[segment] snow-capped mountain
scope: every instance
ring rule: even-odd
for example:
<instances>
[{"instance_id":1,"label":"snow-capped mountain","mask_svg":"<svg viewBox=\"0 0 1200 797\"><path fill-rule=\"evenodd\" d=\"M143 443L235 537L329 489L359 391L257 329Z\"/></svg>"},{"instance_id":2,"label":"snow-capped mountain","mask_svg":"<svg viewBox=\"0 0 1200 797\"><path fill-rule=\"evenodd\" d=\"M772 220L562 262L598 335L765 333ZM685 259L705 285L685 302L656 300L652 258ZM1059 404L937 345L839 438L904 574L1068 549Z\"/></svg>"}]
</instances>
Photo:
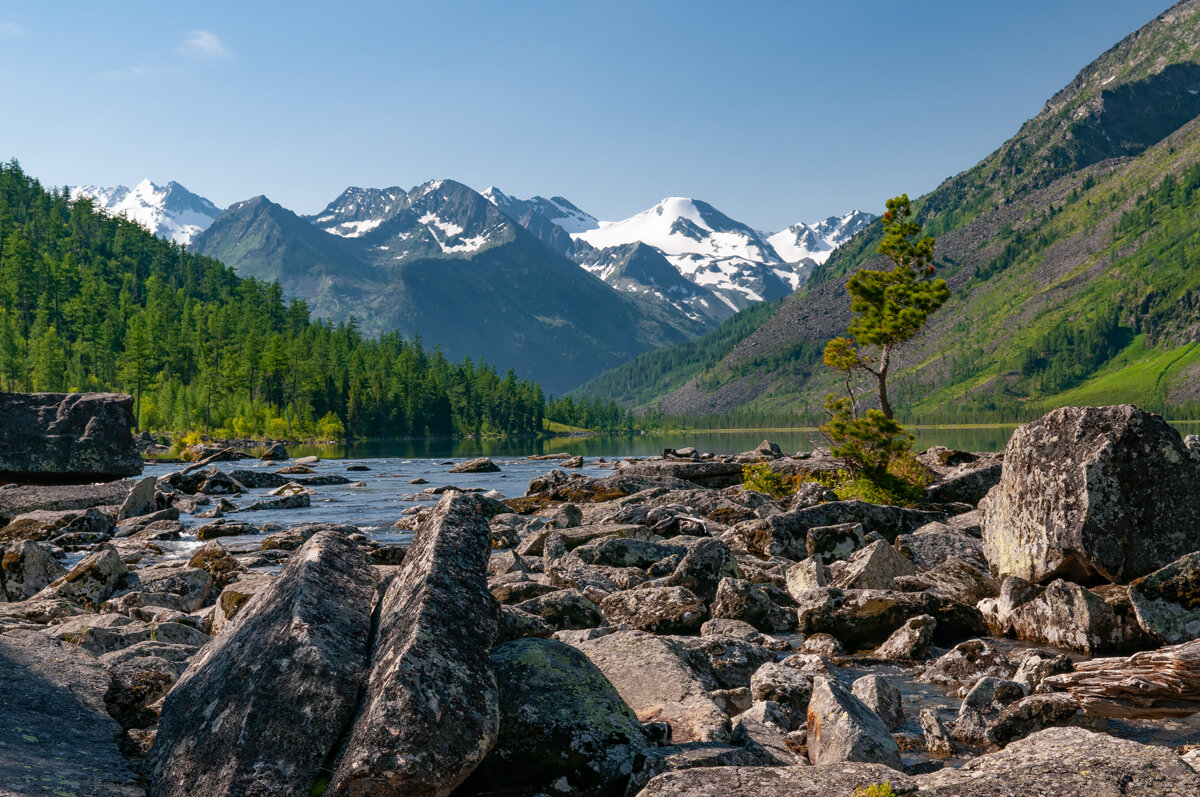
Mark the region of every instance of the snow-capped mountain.
<instances>
[{"instance_id":1,"label":"snow-capped mountain","mask_svg":"<svg viewBox=\"0 0 1200 797\"><path fill-rule=\"evenodd\" d=\"M493 186L480 193L507 214L513 217L532 212L540 213L550 221L572 234L579 233L594 229L599 225L598 220L561 196L554 196L549 199L539 196L535 196L527 200L521 200L506 194Z\"/></svg>"},{"instance_id":2,"label":"snow-capped mountain","mask_svg":"<svg viewBox=\"0 0 1200 797\"><path fill-rule=\"evenodd\" d=\"M189 244L197 234L208 228L222 210L210 201L191 192L174 180L161 187L146 179L139 183L132 190L124 186L107 187L93 186L80 186L69 189L72 201L84 197L92 199L96 205L113 215L122 216L137 223L156 235L183 245Z\"/></svg>"},{"instance_id":3,"label":"snow-capped mountain","mask_svg":"<svg viewBox=\"0 0 1200 797\"><path fill-rule=\"evenodd\" d=\"M800 263L808 259L818 264L824 263L835 249L877 218L872 214L856 210L840 216L833 216L811 224L800 222L768 237L768 241L787 263Z\"/></svg>"},{"instance_id":4,"label":"snow-capped mountain","mask_svg":"<svg viewBox=\"0 0 1200 797\"><path fill-rule=\"evenodd\" d=\"M775 300L787 295L798 285L794 272L759 233L742 223L731 219L706 202L682 197L668 197L649 209L621 221L601 222L595 228L571 236L600 250L637 242L645 243L659 250L679 273L697 285L710 290L736 312L754 302Z\"/></svg>"},{"instance_id":5,"label":"snow-capped mountain","mask_svg":"<svg viewBox=\"0 0 1200 797\"><path fill-rule=\"evenodd\" d=\"M348 188L321 213L309 220L328 232L344 237L360 237L393 216L402 208L408 193L396 186L382 189L352 187Z\"/></svg>"},{"instance_id":6,"label":"snow-capped mountain","mask_svg":"<svg viewBox=\"0 0 1200 797\"><path fill-rule=\"evenodd\" d=\"M514 221L467 186L451 180L436 180L417 187L408 192L398 188L375 189L349 188L319 213L306 219L324 231L346 238L357 238L377 252L376 258L392 264L418 257L437 256L465 257L491 246L512 240Z\"/></svg>"}]
</instances>

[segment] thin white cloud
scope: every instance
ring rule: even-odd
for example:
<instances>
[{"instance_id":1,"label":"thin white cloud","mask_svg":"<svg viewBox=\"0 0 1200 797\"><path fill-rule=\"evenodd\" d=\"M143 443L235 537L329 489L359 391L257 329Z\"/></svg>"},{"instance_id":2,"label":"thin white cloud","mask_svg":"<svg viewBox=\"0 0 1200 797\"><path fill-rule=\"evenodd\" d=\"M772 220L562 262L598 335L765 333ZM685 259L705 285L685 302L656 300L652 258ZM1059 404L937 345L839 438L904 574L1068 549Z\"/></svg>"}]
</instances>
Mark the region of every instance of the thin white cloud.
<instances>
[{"instance_id":1,"label":"thin white cloud","mask_svg":"<svg viewBox=\"0 0 1200 797\"><path fill-rule=\"evenodd\" d=\"M138 79L148 77L163 71L158 67L135 65L126 67L110 69L101 73L102 77L108 80L119 80Z\"/></svg>"},{"instance_id":2,"label":"thin white cloud","mask_svg":"<svg viewBox=\"0 0 1200 797\"><path fill-rule=\"evenodd\" d=\"M0 21L0 36L15 38L27 38L30 34L29 30L25 27L16 23Z\"/></svg>"},{"instance_id":3,"label":"thin white cloud","mask_svg":"<svg viewBox=\"0 0 1200 797\"><path fill-rule=\"evenodd\" d=\"M216 60L232 60L233 55L217 35L209 31L203 30L193 30L186 35L177 47L177 52L181 55L193 58Z\"/></svg>"}]
</instances>

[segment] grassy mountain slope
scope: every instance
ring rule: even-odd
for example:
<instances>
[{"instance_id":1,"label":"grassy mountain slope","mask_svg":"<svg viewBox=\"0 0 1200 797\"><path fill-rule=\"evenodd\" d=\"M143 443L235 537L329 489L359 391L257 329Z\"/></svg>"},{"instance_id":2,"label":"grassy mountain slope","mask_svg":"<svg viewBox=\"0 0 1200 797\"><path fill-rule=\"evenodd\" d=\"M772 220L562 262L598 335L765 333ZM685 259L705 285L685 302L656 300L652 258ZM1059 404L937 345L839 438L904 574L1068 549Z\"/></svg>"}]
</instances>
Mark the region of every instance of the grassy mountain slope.
<instances>
[{"instance_id":1,"label":"grassy mountain slope","mask_svg":"<svg viewBox=\"0 0 1200 797\"><path fill-rule=\"evenodd\" d=\"M949 180L917 203L923 222L938 238L937 260L954 296L901 357L896 388L898 403L927 418L972 415L1023 416L1064 402L1136 400L1151 406L1194 402L1200 330L1200 128L1200 0L1186 0L1115 46L1086 68L1011 140L971 169ZM702 413L740 408L814 410L835 382L819 360L825 340L844 331L849 315L844 280L853 269L884 265L874 254L881 230L877 222L841 249L813 274L805 293L794 295L720 358L696 367L683 384L659 399L667 413Z\"/></svg>"}]
</instances>

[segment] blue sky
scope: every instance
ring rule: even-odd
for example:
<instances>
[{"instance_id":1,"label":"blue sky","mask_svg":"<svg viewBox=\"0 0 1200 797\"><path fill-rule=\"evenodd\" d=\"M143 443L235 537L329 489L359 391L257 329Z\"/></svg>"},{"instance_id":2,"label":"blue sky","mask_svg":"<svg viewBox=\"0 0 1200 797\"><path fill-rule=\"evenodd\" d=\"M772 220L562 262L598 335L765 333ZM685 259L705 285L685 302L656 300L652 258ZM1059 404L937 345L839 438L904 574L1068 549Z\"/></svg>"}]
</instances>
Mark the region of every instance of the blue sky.
<instances>
[{"instance_id":1,"label":"blue sky","mask_svg":"<svg viewBox=\"0 0 1200 797\"><path fill-rule=\"evenodd\" d=\"M561 194L600 218L623 218L671 194L701 198L748 224L770 231L859 207L879 213L884 198L904 191L917 196L979 160L1011 135L1090 60L1168 7L1168 0L1013 0L993 4L958 0L781 2L522 2L58 3L0 0L0 69L6 77L0 114L0 158L14 157L47 185L178 181L223 206L260 193L304 214L317 211L348 185L410 187L430 179L451 177L481 190L493 184L516 196Z\"/></svg>"}]
</instances>

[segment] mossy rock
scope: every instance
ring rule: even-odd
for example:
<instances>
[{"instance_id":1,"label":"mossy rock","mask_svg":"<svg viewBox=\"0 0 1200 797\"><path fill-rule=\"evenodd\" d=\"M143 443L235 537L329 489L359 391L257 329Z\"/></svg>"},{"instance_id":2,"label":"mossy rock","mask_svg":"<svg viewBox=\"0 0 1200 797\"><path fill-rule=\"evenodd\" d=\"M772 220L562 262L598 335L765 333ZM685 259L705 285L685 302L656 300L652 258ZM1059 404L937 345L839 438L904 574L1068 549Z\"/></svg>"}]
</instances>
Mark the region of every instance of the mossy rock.
<instances>
[{"instance_id":1,"label":"mossy rock","mask_svg":"<svg viewBox=\"0 0 1200 797\"><path fill-rule=\"evenodd\" d=\"M521 795L538 793L592 797L623 794L636 759L650 746L634 712L628 707L602 672L579 650L555 640L523 639L498 646L491 657L500 694L501 719L498 743L456 794Z\"/></svg>"}]
</instances>

